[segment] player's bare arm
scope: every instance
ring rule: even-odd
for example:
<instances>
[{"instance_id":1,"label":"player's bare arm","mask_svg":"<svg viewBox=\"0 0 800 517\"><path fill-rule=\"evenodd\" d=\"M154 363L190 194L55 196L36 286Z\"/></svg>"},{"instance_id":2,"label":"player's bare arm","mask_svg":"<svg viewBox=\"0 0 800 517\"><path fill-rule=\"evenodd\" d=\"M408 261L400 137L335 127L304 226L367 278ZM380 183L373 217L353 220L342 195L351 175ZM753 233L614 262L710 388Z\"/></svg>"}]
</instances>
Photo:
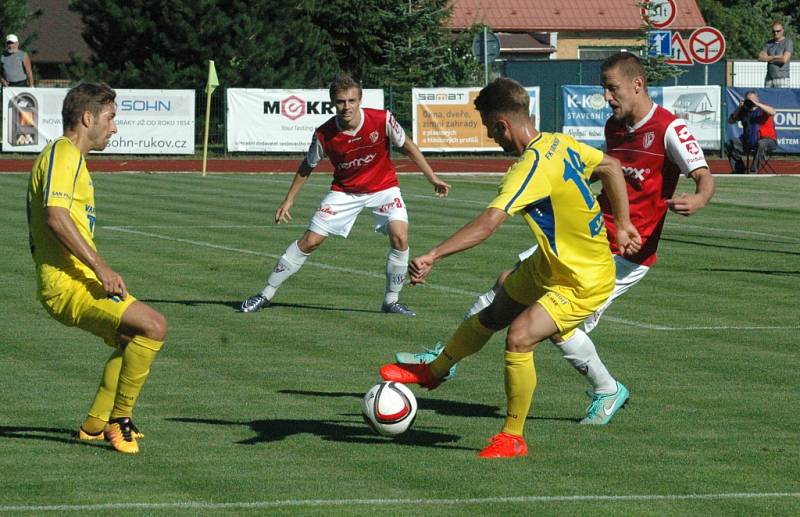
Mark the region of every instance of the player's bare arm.
<instances>
[{"instance_id":1,"label":"player's bare arm","mask_svg":"<svg viewBox=\"0 0 800 517\"><path fill-rule=\"evenodd\" d=\"M425 254L415 258L410 262L409 269L412 284L421 284L425 282L425 278L431 270L435 262L440 259L473 247L481 243L494 233L508 217L506 213L496 208L487 208L486 210L438 245L430 250Z\"/></svg>"},{"instance_id":2,"label":"player's bare arm","mask_svg":"<svg viewBox=\"0 0 800 517\"><path fill-rule=\"evenodd\" d=\"M694 194L688 194L684 193L667 200L667 204L670 210L680 215L687 216L692 215L701 209L708 203L715 193L715 183L712 175L707 167L702 167L692 171L689 176L695 181L696 187Z\"/></svg>"},{"instance_id":3,"label":"player's bare arm","mask_svg":"<svg viewBox=\"0 0 800 517\"><path fill-rule=\"evenodd\" d=\"M91 269L101 282L106 293L111 296L116 295L124 299L128 292L126 284L120 275L114 271L86 241L80 234L67 209L62 207L46 207L47 225L59 241L66 247L68 251Z\"/></svg>"},{"instance_id":4,"label":"player's bare arm","mask_svg":"<svg viewBox=\"0 0 800 517\"><path fill-rule=\"evenodd\" d=\"M641 239L637 229L630 220L627 190L620 161L604 153L603 159L594 171L599 178L611 204L617 230L617 245L624 255L629 256L639 251L641 244Z\"/></svg>"},{"instance_id":5,"label":"player's bare arm","mask_svg":"<svg viewBox=\"0 0 800 517\"><path fill-rule=\"evenodd\" d=\"M428 181L434 186L435 193L439 197L446 197L449 193L450 185L441 180L433 171L424 156L421 152L416 144L406 135L404 143L401 149L404 154L412 160L423 173Z\"/></svg>"},{"instance_id":6,"label":"player's bare arm","mask_svg":"<svg viewBox=\"0 0 800 517\"><path fill-rule=\"evenodd\" d=\"M275 219L276 224L289 223L292 219L290 212L292 206L295 198L309 177L313 169L304 158L295 175L288 191L283 201L276 210Z\"/></svg>"}]
</instances>

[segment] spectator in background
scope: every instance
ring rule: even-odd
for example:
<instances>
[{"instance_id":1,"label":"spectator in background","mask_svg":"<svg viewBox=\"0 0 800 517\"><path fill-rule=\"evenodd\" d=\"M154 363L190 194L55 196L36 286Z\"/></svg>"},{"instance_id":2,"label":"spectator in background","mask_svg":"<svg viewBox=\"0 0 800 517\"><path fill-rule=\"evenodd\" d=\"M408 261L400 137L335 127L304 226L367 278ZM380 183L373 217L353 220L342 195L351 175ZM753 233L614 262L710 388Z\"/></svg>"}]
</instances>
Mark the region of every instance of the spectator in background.
<instances>
[{"instance_id":1,"label":"spectator in background","mask_svg":"<svg viewBox=\"0 0 800 517\"><path fill-rule=\"evenodd\" d=\"M793 50L793 43L791 39L785 37L785 30L782 23L774 22L772 28L772 32L773 38L766 43L763 49L758 56L758 60L767 63L767 72L765 80L765 87L770 88L790 88L790 61Z\"/></svg>"},{"instance_id":2,"label":"spectator in background","mask_svg":"<svg viewBox=\"0 0 800 517\"><path fill-rule=\"evenodd\" d=\"M2 76L0 80L3 86L34 87L34 82L30 57L27 53L19 49L19 38L14 34L10 34L6 36L5 49L0 60L2 67Z\"/></svg>"},{"instance_id":3,"label":"spectator in background","mask_svg":"<svg viewBox=\"0 0 800 517\"><path fill-rule=\"evenodd\" d=\"M728 124L734 124L740 121L743 129L741 138L729 140L727 146L731 168L734 173L745 173L745 166L742 160L743 155L756 154L747 172L753 174L758 172L764 162L767 153L774 152L777 147L777 137L773 120L775 109L759 101L757 93L751 90L747 92L737 108L728 118Z\"/></svg>"}]
</instances>

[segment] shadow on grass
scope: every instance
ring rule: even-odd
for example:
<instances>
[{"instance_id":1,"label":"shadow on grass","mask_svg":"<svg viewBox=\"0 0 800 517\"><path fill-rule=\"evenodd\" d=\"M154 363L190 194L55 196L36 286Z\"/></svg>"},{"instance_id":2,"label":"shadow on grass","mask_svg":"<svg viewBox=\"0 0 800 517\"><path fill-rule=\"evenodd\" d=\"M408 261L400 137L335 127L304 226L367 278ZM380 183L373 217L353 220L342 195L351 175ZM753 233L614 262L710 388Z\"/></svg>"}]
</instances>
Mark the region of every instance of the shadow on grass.
<instances>
[{"instance_id":1,"label":"shadow on grass","mask_svg":"<svg viewBox=\"0 0 800 517\"><path fill-rule=\"evenodd\" d=\"M703 268L702 271L717 272L745 273L760 274L774 276L800 276L800 271L788 271L766 270L762 270L738 268Z\"/></svg>"},{"instance_id":2,"label":"shadow on grass","mask_svg":"<svg viewBox=\"0 0 800 517\"><path fill-rule=\"evenodd\" d=\"M365 313L384 314L380 309L374 310L328 306L304 304L285 303L275 302L270 305L270 307L258 312L267 312L272 309L277 308L290 308L305 309L323 311L329 311L359 313ZM188 306L217 305L230 308L239 313L242 301L208 300L178 300L156 299L149 299L139 298L139 301L146 303L152 303L175 304Z\"/></svg>"},{"instance_id":3,"label":"shadow on grass","mask_svg":"<svg viewBox=\"0 0 800 517\"><path fill-rule=\"evenodd\" d=\"M469 417L504 417L498 406L495 406L450 400L434 399L424 398L417 396L418 408L422 410L432 410L441 415ZM358 399L363 399L364 393L330 392L311 391L297 390L278 390L279 393L304 396L327 397L348 397Z\"/></svg>"},{"instance_id":4,"label":"shadow on grass","mask_svg":"<svg viewBox=\"0 0 800 517\"><path fill-rule=\"evenodd\" d=\"M72 429L48 427L18 426L0 426L0 438L20 439L46 441L75 445L108 448L108 446L104 440L92 441L87 441L79 440L75 437L76 429Z\"/></svg>"},{"instance_id":5,"label":"shadow on grass","mask_svg":"<svg viewBox=\"0 0 800 517\"><path fill-rule=\"evenodd\" d=\"M450 444L459 440L461 436L424 430L411 429L395 439L381 437L375 434L363 423L350 421L282 419L245 421L235 421L212 419L178 418L167 418L168 421L196 424L203 424L219 426L245 426L257 434L253 437L236 443L247 445L280 441L294 435L307 434L317 436L326 441L373 445L375 444L388 443L459 450L478 450Z\"/></svg>"},{"instance_id":6,"label":"shadow on grass","mask_svg":"<svg viewBox=\"0 0 800 517\"><path fill-rule=\"evenodd\" d=\"M800 252L771 249L767 247L761 248L749 248L732 245L725 245L717 243L695 241L670 237L662 237L661 240L665 241L698 246L716 249L726 249L740 251L752 251L761 254L771 254L796 256L800 255ZM782 242L781 244L791 244Z\"/></svg>"}]
</instances>

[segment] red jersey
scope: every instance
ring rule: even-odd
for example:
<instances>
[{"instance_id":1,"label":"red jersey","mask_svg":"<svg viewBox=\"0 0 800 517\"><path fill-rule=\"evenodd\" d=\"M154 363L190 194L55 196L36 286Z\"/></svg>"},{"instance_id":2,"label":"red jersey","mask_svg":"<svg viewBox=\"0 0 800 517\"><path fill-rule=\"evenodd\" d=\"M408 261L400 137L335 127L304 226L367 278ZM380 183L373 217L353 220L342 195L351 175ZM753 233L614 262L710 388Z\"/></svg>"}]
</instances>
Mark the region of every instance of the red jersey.
<instances>
[{"instance_id":1,"label":"red jersey","mask_svg":"<svg viewBox=\"0 0 800 517\"><path fill-rule=\"evenodd\" d=\"M331 190L351 193L372 193L398 186L396 170L389 157L390 144L401 148L405 141L405 133L389 111L366 108L361 108L361 124L355 130L342 130L338 123L338 118L334 116L316 130L306 157L307 164L314 168L324 156L328 156L334 167L334 174Z\"/></svg>"},{"instance_id":2,"label":"red jersey","mask_svg":"<svg viewBox=\"0 0 800 517\"><path fill-rule=\"evenodd\" d=\"M707 166L702 149L684 121L675 117L672 113L654 103L649 113L633 127L612 118L607 121L605 128L605 136L607 144L607 153L620 161L625 176L631 220L641 235L642 247L637 254L625 258L635 263L648 266L656 262L656 252L668 208L666 201L674 196L680 173L688 175L695 169ZM609 200L603 190L599 198L605 221L612 252L620 255L616 243L616 230Z\"/></svg>"}]
</instances>

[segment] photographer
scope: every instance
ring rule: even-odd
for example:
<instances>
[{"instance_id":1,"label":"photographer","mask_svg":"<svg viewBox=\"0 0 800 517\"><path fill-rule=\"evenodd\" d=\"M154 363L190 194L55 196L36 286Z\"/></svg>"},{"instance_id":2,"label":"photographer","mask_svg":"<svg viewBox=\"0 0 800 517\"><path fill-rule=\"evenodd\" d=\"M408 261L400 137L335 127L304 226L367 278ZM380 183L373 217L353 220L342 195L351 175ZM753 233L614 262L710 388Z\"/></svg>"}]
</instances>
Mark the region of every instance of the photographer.
<instances>
[{"instance_id":1,"label":"photographer","mask_svg":"<svg viewBox=\"0 0 800 517\"><path fill-rule=\"evenodd\" d=\"M748 173L753 174L758 172L765 160L766 153L774 152L777 148L777 139L773 119L775 109L759 101L758 94L754 91L748 91L736 110L728 118L728 124L735 124L740 121L743 131L740 138L728 140L727 146L732 172L737 173L745 173L745 165L741 157L754 154L754 158L749 167Z\"/></svg>"}]
</instances>

